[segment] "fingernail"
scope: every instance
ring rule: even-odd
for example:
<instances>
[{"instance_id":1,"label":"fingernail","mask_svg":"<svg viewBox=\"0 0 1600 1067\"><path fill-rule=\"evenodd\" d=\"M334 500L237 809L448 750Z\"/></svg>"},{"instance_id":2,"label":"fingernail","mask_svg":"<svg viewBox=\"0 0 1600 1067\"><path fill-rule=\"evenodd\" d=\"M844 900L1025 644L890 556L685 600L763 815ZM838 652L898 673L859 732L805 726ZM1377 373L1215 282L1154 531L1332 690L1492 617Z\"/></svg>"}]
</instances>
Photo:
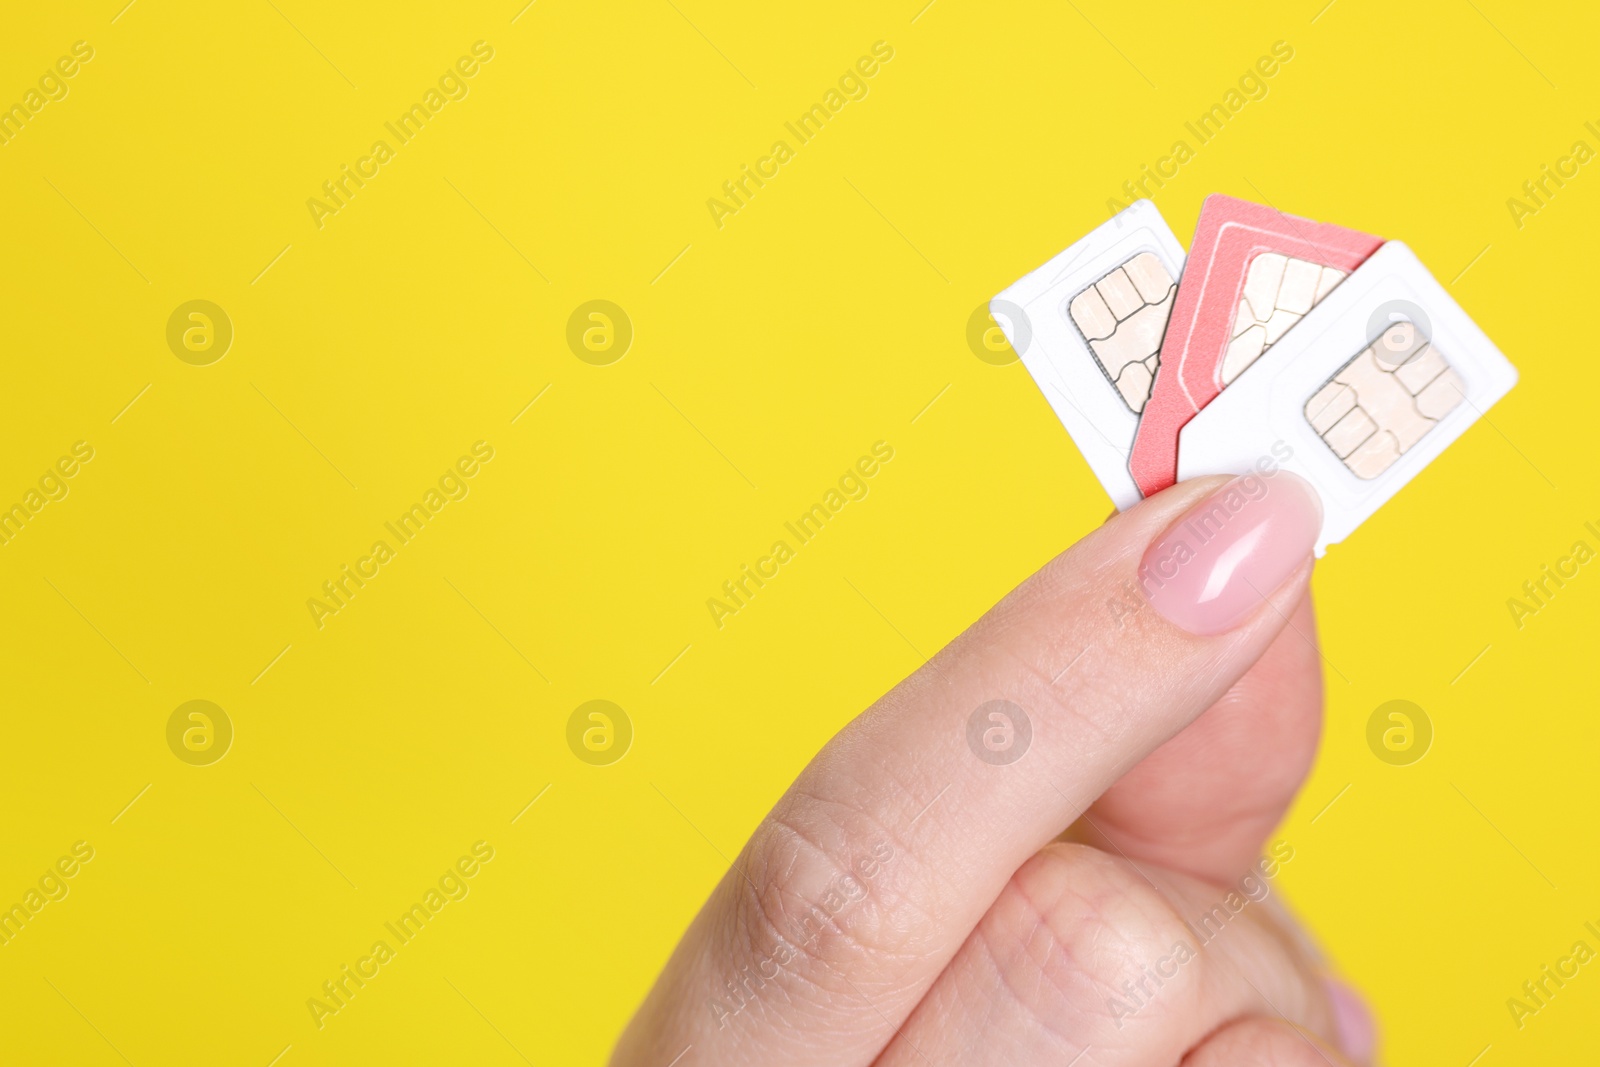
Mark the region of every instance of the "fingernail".
<instances>
[{"instance_id":1,"label":"fingernail","mask_svg":"<svg viewBox=\"0 0 1600 1067\"><path fill-rule=\"evenodd\" d=\"M1283 470L1269 476L1251 474L1233 479L1188 512L1145 552L1138 578L1152 606L1168 620L1195 635L1213 635L1229 630L1249 617L1310 555L1322 522L1322 508L1315 490L1304 480Z\"/></svg>"},{"instance_id":2,"label":"fingernail","mask_svg":"<svg viewBox=\"0 0 1600 1067\"><path fill-rule=\"evenodd\" d=\"M1341 1049L1347 1056L1360 1063L1369 1063L1376 1049L1376 1027L1372 1013L1360 995L1343 983L1330 977L1323 980L1333 1013L1337 1039Z\"/></svg>"}]
</instances>

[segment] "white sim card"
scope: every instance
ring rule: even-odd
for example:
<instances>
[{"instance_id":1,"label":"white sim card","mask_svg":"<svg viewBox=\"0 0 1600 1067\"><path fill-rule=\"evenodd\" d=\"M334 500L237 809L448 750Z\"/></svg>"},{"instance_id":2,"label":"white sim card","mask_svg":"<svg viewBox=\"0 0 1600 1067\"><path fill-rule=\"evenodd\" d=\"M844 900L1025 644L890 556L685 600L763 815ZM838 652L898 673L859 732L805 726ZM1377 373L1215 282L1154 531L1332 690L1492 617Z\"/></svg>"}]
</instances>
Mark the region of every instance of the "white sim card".
<instances>
[{"instance_id":1,"label":"white sim card","mask_svg":"<svg viewBox=\"0 0 1600 1067\"><path fill-rule=\"evenodd\" d=\"M1518 372L1404 244L1389 240L1184 427L1179 439L1178 478L1245 473L1265 457L1310 481L1321 496L1325 515L1315 554L1344 539L1514 386Z\"/></svg>"},{"instance_id":2,"label":"white sim card","mask_svg":"<svg viewBox=\"0 0 1600 1067\"><path fill-rule=\"evenodd\" d=\"M1160 348L1184 261L1184 251L1152 202L1139 200L991 300L990 311L1119 511L1142 499L1127 466L1141 411L1149 397Z\"/></svg>"}]
</instances>

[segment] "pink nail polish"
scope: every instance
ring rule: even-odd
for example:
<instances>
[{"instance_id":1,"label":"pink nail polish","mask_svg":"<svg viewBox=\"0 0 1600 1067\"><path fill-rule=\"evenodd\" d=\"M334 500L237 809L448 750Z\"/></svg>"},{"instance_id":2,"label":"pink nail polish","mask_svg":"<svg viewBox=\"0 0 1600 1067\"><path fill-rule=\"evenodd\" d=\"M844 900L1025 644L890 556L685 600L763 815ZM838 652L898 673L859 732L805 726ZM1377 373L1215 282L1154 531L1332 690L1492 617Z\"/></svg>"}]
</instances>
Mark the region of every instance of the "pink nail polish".
<instances>
[{"instance_id":1,"label":"pink nail polish","mask_svg":"<svg viewBox=\"0 0 1600 1067\"><path fill-rule=\"evenodd\" d=\"M1339 1048L1350 1058L1361 1063L1369 1063L1376 1049L1376 1027L1372 1014L1360 996L1352 989L1336 979L1325 978L1324 982L1332 1010Z\"/></svg>"},{"instance_id":2,"label":"pink nail polish","mask_svg":"<svg viewBox=\"0 0 1600 1067\"><path fill-rule=\"evenodd\" d=\"M1233 479L1194 507L1146 550L1139 572L1139 584L1156 610L1174 624L1196 635L1213 635L1229 630L1249 617L1311 554L1322 520L1322 507L1314 489L1304 480L1283 470L1268 476L1253 473Z\"/></svg>"}]
</instances>

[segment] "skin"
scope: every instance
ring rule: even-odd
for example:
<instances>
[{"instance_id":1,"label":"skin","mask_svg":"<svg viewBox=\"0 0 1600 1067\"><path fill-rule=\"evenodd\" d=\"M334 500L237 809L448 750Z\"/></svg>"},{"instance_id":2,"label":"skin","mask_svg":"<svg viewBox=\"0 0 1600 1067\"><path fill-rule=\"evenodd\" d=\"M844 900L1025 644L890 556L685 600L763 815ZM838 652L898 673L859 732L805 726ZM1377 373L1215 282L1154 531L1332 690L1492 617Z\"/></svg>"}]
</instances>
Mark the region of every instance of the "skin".
<instances>
[{"instance_id":1,"label":"skin","mask_svg":"<svg viewBox=\"0 0 1600 1067\"><path fill-rule=\"evenodd\" d=\"M1308 590L1311 557L1234 630L1205 638L1186 633L1147 605L1130 611L1126 592L1148 544L1225 479L1203 479L1173 487L1118 515L1048 564L831 740L772 809L695 919L614 1051L613 1067L728 1065L1068 1064L1319 1065L1363 1063L1338 1049L1334 1012L1315 953L1270 896L1217 914L1217 906L1271 891L1258 866L1264 844L1305 777L1321 730L1322 681ZM1001 766L976 758L966 731L974 708L1000 698L1022 707L1033 727L1024 757ZM1209 913L1223 915L1221 932L1200 943L1193 924Z\"/></svg>"}]
</instances>

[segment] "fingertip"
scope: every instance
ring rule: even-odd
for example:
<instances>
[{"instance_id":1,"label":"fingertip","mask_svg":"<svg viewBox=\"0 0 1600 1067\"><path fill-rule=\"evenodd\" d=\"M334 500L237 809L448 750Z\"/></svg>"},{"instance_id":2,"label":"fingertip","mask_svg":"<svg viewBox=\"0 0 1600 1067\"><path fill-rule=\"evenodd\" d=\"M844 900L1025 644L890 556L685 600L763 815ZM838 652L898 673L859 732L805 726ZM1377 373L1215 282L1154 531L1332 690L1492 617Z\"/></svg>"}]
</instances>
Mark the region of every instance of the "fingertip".
<instances>
[{"instance_id":1,"label":"fingertip","mask_svg":"<svg viewBox=\"0 0 1600 1067\"><path fill-rule=\"evenodd\" d=\"M1377 1029L1374 1014L1362 996L1351 986L1332 976L1324 976L1324 985L1333 1014L1337 1041L1341 1050L1352 1059L1363 1064L1371 1063L1377 1047Z\"/></svg>"},{"instance_id":2,"label":"fingertip","mask_svg":"<svg viewBox=\"0 0 1600 1067\"><path fill-rule=\"evenodd\" d=\"M1234 629L1253 616L1264 600L1292 579L1304 581L1322 524L1321 500L1307 481L1285 471L1270 478L1252 473L1227 480L1183 513L1146 551L1139 569L1139 580L1152 606L1168 621L1196 636L1213 636Z\"/></svg>"}]
</instances>

